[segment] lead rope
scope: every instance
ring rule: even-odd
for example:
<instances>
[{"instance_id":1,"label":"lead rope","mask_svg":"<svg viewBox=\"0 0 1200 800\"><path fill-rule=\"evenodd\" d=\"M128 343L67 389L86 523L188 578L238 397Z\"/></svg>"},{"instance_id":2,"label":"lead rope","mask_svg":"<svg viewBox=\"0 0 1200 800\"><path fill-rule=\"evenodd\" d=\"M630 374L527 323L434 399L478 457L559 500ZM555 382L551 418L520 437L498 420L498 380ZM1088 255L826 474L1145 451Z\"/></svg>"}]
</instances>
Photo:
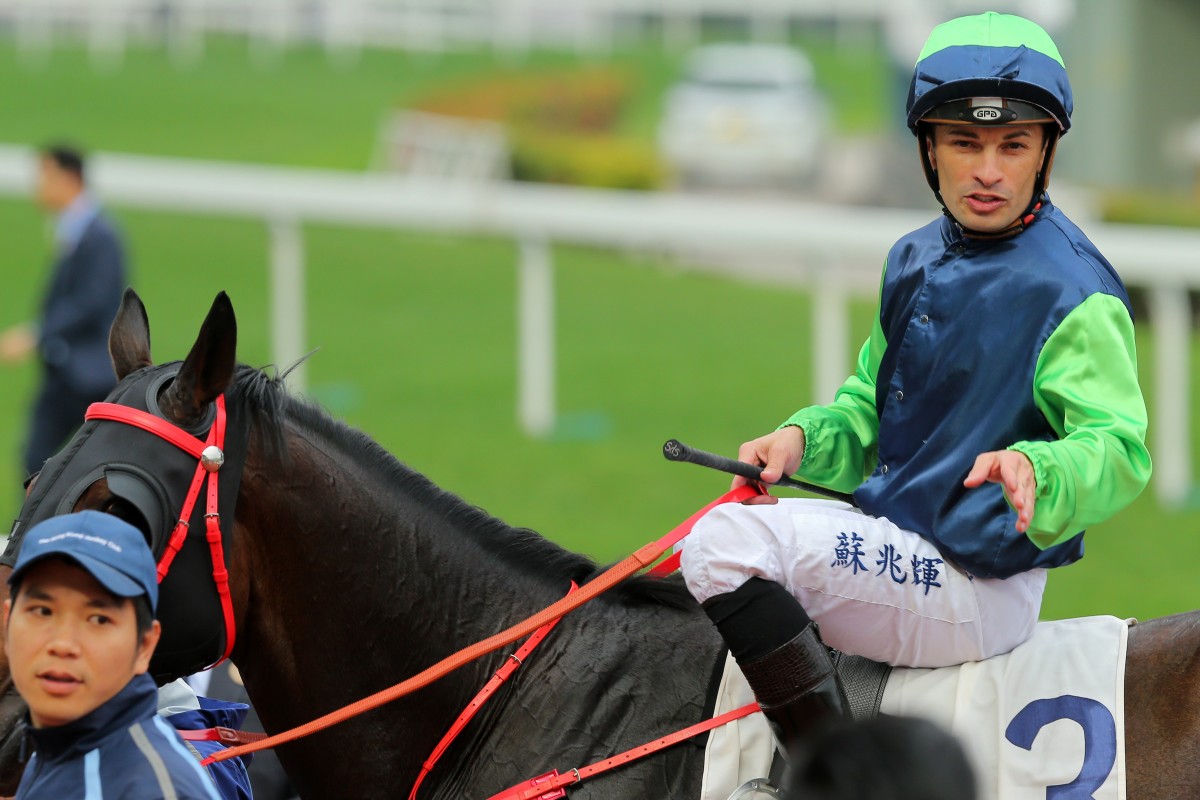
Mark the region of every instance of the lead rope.
<instances>
[{"instance_id":1,"label":"lead rope","mask_svg":"<svg viewBox=\"0 0 1200 800\"><path fill-rule=\"evenodd\" d=\"M264 749L272 748L328 728L423 688L460 667L530 634L546 624L576 609L657 560L664 553L689 533L693 525L712 508L727 502L740 502L761 493L756 485L744 485L727 492L698 511L662 538L643 547L573 593L559 600L522 622L451 655L400 683L301 725L258 742L233 748L211 755L202 762L204 766Z\"/></svg>"}]
</instances>

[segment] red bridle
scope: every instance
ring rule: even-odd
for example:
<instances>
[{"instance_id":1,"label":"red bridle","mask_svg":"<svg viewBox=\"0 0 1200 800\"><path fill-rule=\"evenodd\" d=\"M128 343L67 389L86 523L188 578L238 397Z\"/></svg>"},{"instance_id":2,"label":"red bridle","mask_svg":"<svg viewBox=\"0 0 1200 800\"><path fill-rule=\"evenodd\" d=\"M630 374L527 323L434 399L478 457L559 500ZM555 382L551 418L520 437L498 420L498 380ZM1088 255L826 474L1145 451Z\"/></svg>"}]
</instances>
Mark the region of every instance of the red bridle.
<instances>
[{"instance_id":1,"label":"red bridle","mask_svg":"<svg viewBox=\"0 0 1200 800\"><path fill-rule=\"evenodd\" d=\"M229 658L235 642L236 628L229 585L229 574L226 568L218 505L218 472L223 463L226 422L225 400L223 394L215 400L216 414L206 440L200 440L167 420L137 409L112 403L95 403L89 406L84 419L120 422L136 427L158 436L196 458L198 463L184 503L157 567L158 579L160 585L186 539L190 518L207 474L207 492L205 520L206 538L210 548L214 582L219 596L225 625L226 643L224 654L210 668Z\"/></svg>"}]
</instances>

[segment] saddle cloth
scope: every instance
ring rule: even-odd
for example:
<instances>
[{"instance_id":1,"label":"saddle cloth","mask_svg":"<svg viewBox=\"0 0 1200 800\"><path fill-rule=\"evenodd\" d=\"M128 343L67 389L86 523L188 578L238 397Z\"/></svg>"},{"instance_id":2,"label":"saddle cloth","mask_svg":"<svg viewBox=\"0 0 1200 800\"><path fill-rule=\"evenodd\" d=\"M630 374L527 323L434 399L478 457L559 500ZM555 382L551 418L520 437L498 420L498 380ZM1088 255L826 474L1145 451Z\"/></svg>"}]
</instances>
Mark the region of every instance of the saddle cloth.
<instances>
[{"instance_id":1,"label":"saddle cloth","mask_svg":"<svg viewBox=\"0 0 1200 800\"><path fill-rule=\"evenodd\" d=\"M880 707L883 713L925 717L958 734L976 770L980 800L1046 800L1048 786L1072 786L1056 796L1117 800L1125 800L1124 683L1128 622L1114 617L1089 617L1039 623L1032 638L1008 654L952 668L893 670Z\"/></svg>"},{"instance_id":2,"label":"saddle cloth","mask_svg":"<svg viewBox=\"0 0 1200 800\"><path fill-rule=\"evenodd\" d=\"M1059 796L1090 797L1096 800L1125 800L1124 679L1128 622L1114 617L1089 617L1039 623L1032 638L1010 653L980 662L938 669L894 669L890 675L880 708L883 713L928 718L959 736L977 773L980 800L1045 800L1049 786L1073 786ZM741 783L768 775L777 747L764 716L757 713L711 732L706 752L701 800L726 800ZM716 714L753 702L753 695L735 662L729 658L718 690Z\"/></svg>"},{"instance_id":3,"label":"saddle cloth","mask_svg":"<svg viewBox=\"0 0 1200 800\"><path fill-rule=\"evenodd\" d=\"M733 792L745 782L769 776L776 751L776 741L765 716L760 713L755 713L713 730L710 734L705 754L704 769L700 800L727 800ZM733 657L728 655L718 690L714 717L756 701L752 691Z\"/></svg>"}]
</instances>

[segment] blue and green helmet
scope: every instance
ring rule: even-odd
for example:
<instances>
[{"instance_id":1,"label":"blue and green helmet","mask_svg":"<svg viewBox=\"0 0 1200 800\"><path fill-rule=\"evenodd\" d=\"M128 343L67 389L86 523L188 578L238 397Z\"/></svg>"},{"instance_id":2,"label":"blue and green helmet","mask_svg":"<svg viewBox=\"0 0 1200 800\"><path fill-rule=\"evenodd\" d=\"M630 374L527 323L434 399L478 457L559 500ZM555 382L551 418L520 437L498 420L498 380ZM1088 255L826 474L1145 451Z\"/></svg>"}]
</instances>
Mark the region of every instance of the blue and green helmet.
<instances>
[{"instance_id":1,"label":"blue and green helmet","mask_svg":"<svg viewBox=\"0 0 1200 800\"><path fill-rule=\"evenodd\" d=\"M1039 25L1019 16L988 12L954 19L935 27L917 60L907 100L907 124L921 143L921 155L931 187L938 193L937 177L929 167L922 127L928 124L992 125L1045 123L1048 136L1047 152L1035 194L1035 202L1044 188L1057 139L1070 128L1073 98L1064 62L1053 40Z\"/></svg>"}]
</instances>

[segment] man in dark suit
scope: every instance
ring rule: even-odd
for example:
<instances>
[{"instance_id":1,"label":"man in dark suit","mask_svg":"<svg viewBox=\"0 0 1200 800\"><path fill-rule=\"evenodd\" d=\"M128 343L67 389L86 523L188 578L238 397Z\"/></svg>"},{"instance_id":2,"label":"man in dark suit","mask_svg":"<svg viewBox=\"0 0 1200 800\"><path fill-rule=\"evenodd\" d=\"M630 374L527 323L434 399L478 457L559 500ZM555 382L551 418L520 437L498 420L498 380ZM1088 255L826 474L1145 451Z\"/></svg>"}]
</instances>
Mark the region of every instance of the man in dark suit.
<instances>
[{"instance_id":1,"label":"man in dark suit","mask_svg":"<svg viewBox=\"0 0 1200 800\"><path fill-rule=\"evenodd\" d=\"M83 155L68 146L50 146L41 151L36 198L41 206L56 215L54 261L37 324L21 324L0 334L0 361L13 362L23 360L36 351L42 363L41 383L32 411L32 419L23 456L23 466L30 475L40 470L45 460L57 452L78 427L89 404L103 399L116 383L107 349L108 331L118 309L123 288L128 281L125 252L119 234L86 188Z\"/></svg>"}]
</instances>

